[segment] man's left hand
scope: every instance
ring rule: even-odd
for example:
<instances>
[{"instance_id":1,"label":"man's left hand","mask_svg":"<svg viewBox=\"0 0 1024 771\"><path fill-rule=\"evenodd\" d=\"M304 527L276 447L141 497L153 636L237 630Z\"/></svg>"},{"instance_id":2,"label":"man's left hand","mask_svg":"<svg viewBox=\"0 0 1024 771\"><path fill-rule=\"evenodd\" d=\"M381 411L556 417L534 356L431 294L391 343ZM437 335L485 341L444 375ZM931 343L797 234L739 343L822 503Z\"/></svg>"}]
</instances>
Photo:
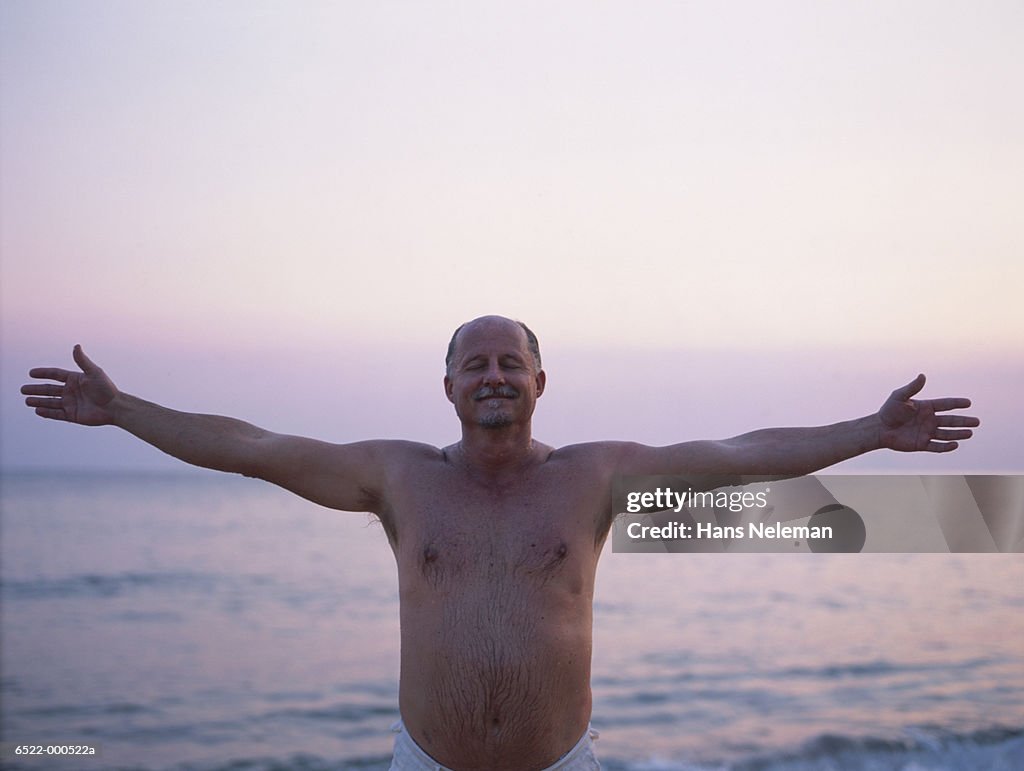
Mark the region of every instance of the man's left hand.
<instances>
[{"instance_id":1,"label":"man's left hand","mask_svg":"<svg viewBox=\"0 0 1024 771\"><path fill-rule=\"evenodd\" d=\"M967 398L953 397L925 400L911 398L921 391L926 381L925 374L920 374L910 383L893 391L877 413L881 426L879 438L882 447L905 452L919 451L938 452L948 452L958 448L958 441L970 438L974 432L970 429L980 424L979 418L962 415L942 414L952 410L969 408L972 402Z\"/></svg>"}]
</instances>

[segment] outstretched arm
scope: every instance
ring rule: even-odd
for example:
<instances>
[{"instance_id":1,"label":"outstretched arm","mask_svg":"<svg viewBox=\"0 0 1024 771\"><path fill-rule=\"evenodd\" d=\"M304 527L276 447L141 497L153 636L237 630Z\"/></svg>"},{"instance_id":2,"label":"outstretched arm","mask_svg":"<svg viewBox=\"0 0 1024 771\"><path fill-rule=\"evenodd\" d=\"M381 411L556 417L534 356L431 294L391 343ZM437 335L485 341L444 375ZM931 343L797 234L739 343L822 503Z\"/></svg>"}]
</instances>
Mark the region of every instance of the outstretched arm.
<instances>
[{"instance_id":1,"label":"outstretched arm","mask_svg":"<svg viewBox=\"0 0 1024 771\"><path fill-rule=\"evenodd\" d=\"M948 412L970 406L971 400L959 397L922 400L913 398L924 386L926 377L922 374L908 384L893 391L877 413L857 419L821 427L763 429L721 441L698 441L657 448L631 445L624 449L618 473L631 474L694 474L726 479L742 476L801 476L876 449L904 451L948 452L957 449L959 441L969 439L979 422L977 418Z\"/></svg>"},{"instance_id":2,"label":"outstretched arm","mask_svg":"<svg viewBox=\"0 0 1024 771\"><path fill-rule=\"evenodd\" d=\"M164 452L193 465L265 479L331 508L356 511L378 511L383 472L396 443L373 442L339 445L270 432L240 420L221 416L179 412L120 391L106 374L76 344L72 356L81 371L38 367L29 372L30 377L58 382L23 385L22 393L28 395L26 402L41 417L92 426L114 424Z\"/></svg>"}]
</instances>

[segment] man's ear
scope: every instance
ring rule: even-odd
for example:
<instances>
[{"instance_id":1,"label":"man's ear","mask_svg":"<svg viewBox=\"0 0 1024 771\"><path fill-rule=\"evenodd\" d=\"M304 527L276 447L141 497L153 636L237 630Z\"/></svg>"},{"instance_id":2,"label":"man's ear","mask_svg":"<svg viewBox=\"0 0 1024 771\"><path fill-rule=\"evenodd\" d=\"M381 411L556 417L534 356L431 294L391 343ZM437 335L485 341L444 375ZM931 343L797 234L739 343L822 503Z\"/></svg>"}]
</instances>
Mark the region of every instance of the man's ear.
<instances>
[{"instance_id":1,"label":"man's ear","mask_svg":"<svg viewBox=\"0 0 1024 771\"><path fill-rule=\"evenodd\" d=\"M451 379L446 375L443 380L444 389L445 391L446 397L450 402L454 404L453 385Z\"/></svg>"},{"instance_id":2,"label":"man's ear","mask_svg":"<svg viewBox=\"0 0 1024 771\"><path fill-rule=\"evenodd\" d=\"M537 373L536 379L537 391L538 398L544 391L546 383L546 374L544 370L542 370Z\"/></svg>"}]
</instances>

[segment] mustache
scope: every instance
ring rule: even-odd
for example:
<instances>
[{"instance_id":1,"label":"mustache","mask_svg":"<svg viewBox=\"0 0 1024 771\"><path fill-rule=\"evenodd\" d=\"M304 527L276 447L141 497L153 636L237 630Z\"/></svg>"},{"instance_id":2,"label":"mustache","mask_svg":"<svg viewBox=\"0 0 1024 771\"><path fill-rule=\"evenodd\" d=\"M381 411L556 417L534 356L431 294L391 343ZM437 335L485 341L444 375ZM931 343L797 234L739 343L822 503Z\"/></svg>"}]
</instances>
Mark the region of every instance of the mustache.
<instances>
[{"instance_id":1,"label":"mustache","mask_svg":"<svg viewBox=\"0 0 1024 771\"><path fill-rule=\"evenodd\" d=\"M496 387L484 386L477 390L473 395L473 400L480 400L497 397L506 398L518 398L519 392L516 388L507 385Z\"/></svg>"}]
</instances>

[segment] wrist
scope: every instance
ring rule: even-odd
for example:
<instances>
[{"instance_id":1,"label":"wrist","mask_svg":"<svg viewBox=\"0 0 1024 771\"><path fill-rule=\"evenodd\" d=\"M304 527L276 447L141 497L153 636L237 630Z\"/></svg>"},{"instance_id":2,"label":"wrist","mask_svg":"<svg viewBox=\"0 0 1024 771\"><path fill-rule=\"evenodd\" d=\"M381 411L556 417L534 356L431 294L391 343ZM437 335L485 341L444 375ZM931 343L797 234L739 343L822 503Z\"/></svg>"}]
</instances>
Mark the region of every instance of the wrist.
<instances>
[{"instance_id":1,"label":"wrist","mask_svg":"<svg viewBox=\"0 0 1024 771\"><path fill-rule=\"evenodd\" d=\"M134 405L132 404L138 400L129 394L118 391L115 395L104 407L109 416L109 424L121 428L126 428L126 423Z\"/></svg>"},{"instance_id":2,"label":"wrist","mask_svg":"<svg viewBox=\"0 0 1024 771\"><path fill-rule=\"evenodd\" d=\"M867 445L865 451L871 451L888 447L887 429L879 413L875 413L864 418L865 432Z\"/></svg>"}]
</instances>

